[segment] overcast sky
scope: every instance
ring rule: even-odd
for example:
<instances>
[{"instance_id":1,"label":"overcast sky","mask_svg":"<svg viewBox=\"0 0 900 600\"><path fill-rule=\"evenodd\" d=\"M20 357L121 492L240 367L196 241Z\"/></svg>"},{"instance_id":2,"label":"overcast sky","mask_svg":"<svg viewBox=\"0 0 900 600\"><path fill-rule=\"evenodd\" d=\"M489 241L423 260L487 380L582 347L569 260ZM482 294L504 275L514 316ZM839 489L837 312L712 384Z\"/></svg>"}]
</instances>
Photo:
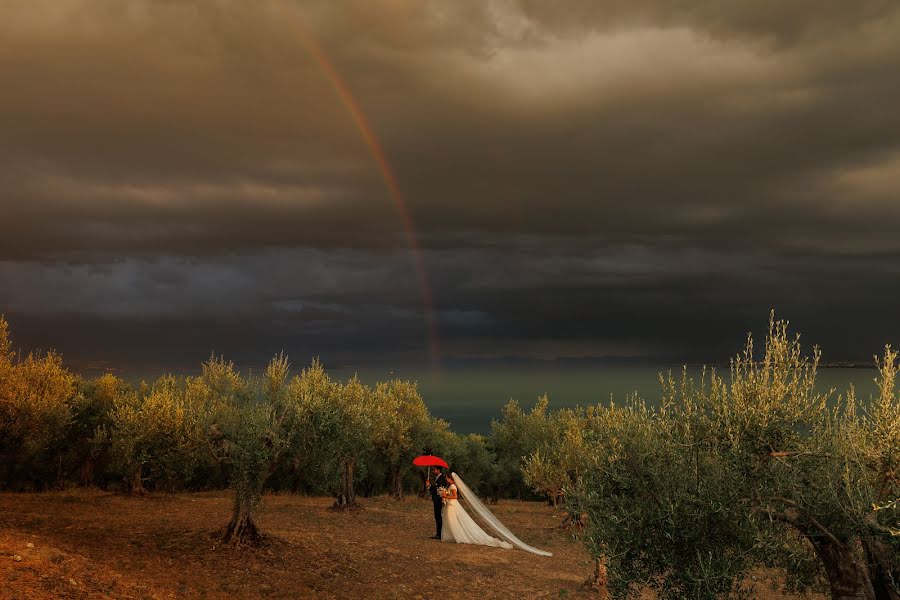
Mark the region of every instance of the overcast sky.
<instances>
[{"instance_id":1,"label":"overcast sky","mask_svg":"<svg viewBox=\"0 0 900 600\"><path fill-rule=\"evenodd\" d=\"M866 360L900 334L900 4L893 0L621 0L320 0L0 0L0 304L20 345L58 348L72 364L107 363L130 368L181 368L199 363L213 350L249 365L284 349L300 364L316 354L332 364L429 364L425 310L408 234L375 157L329 75L330 67L344 82L378 141L406 200L427 274L442 362L498 358L630 357L650 361L722 361L740 347L747 330L762 331L772 307L824 351L826 360ZM331 64L326 68L314 58L310 38Z\"/></svg>"}]
</instances>

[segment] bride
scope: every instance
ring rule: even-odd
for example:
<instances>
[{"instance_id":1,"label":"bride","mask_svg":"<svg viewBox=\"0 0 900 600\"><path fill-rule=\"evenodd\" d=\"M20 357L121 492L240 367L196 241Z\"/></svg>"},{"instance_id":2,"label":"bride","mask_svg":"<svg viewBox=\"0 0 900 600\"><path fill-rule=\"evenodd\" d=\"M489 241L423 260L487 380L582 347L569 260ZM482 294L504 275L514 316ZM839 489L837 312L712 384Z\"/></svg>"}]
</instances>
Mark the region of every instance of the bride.
<instances>
[{"instance_id":1,"label":"bride","mask_svg":"<svg viewBox=\"0 0 900 600\"><path fill-rule=\"evenodd\" d=\"M552 556L552 554L525 544L500 522L486 507L455 472L447 477L448 487L442 489L441 494L445 501L442 511L443 526L441 530L441 541L493 546L509 549L515 547L544 556ZM491 527L501 539L490 536L472 519L459 502L460 497L466 500L471 509Z\"/></svg>"}]
</instances>

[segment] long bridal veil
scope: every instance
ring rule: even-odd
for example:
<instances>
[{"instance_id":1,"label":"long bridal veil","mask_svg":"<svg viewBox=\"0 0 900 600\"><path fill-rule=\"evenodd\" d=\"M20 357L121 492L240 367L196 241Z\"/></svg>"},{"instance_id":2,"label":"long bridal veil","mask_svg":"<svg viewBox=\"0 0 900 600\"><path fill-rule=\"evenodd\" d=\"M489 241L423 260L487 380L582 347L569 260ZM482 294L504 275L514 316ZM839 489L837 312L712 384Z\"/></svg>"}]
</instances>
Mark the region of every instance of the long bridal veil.
<instances>
[{"instance_id":1,"label":"long bridal veil","mask_svg":"<svg viewBox=\"0 0 900 600\"><path fill-rule=\"evenodd\" d=\"M523 542L496 518L455 472L451 474L457 486L460 497L466 500L470 508L504 540L523 550L543 556L552 556L552 553L538 549Z\"/></svg>"}]
</instances>

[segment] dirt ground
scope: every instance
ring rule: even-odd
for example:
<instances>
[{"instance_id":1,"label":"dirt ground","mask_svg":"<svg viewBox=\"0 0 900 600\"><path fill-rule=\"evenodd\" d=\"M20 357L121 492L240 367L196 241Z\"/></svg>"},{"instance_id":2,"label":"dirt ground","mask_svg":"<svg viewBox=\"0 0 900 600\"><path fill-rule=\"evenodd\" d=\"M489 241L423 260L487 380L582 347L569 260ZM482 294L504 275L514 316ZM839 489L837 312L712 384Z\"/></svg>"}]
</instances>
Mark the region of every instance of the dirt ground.
<instances>
[{"instance_id":1,"label":"dirt ground","mask_svg":"<svg viewBox=\"0 0 900 600\"><path fill-rule=\"evenodd\" d=\"M137 498L89 490L40 494L0 494L0 596L3 600L131 598L140 599L196 598L208 599L381 598L588 598L578 588L592 571L588 556L570 534L556 527L563 517L542 503L507 501L495 507L496 515L525 541L555 554L548 558L519 551L444 543L429 539L433 528L430 501L412 498L400 503L382 497L363 500L365 510L338 512L329 510L331 499L293 496L267 496L258 521L269 542L261 549L237 549L216 544L215 531L228 521L231 497L225 492L193 494L158 494ZM758 597L775 599L787 597L766 591Z\"/></svg>"}]
</instances>

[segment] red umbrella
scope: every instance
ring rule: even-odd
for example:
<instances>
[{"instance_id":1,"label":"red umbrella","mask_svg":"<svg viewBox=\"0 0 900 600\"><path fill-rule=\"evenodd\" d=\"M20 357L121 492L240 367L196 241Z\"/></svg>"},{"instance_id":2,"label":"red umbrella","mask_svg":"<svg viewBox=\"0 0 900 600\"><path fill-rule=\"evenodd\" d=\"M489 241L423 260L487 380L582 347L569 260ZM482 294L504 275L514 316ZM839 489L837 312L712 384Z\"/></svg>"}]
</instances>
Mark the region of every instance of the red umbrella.
<instances>
[{"instance_id":1,"label":"red umbrella","mask_svg":"<svg viewBox=\"0 0 900 600\"><path fill-rule=\"evenodd\" d=\"M436 456L430 455L425 455L414 458L413 463L416 466L440 466L445 468L449 468L449 465L442 459Z\"/></svg>"},{"instance_id":2,"label":"red umbrella","mask_svg":"<svg viewBox=\"0 0 900 600\"><path fill-rule=\"evenodd\" d=\"M415 458L412 463L416 466L441 466L439 467L449 468L449 465L442 459L433 455L424 455ZM426 479L427 485L430 485L430 471L426 473Z\"/></svg>"}]
</instances>

